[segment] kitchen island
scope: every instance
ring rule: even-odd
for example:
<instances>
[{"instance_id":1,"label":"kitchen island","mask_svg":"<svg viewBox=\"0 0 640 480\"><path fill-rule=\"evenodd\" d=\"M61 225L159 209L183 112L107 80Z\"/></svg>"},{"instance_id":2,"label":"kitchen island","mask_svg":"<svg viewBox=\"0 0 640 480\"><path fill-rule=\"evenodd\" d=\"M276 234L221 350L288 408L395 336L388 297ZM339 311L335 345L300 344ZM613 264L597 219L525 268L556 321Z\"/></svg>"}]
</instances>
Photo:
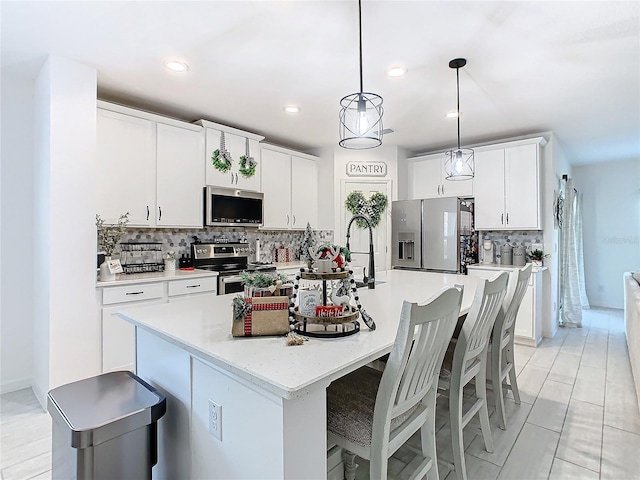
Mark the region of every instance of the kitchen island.
<instances>
[{"instance_id":1,"label":"kitchen island","mask_svg":"<svg viewBox=\"0 0 640 480\"><path fill-rule=\"evenodd\" d=\"M374 290L359 289L361 305L375 320L378 329L370 332L363 324L361 333L338 339L311 339L302 346L286 347L283 337L231 338L232 294L216 297L214 305L194 302L151 306L121 312L121 317L136 327L136 373L167 395L167 414L159 423L159 461L154 470L154 478L259 479L327 479L325 390L332 381L390 352L394 341L403 300L423 302L446 287L461 284L465 286L462 304L462 314L469 310L478 278L458 275L394 270L377 274L378 284Z\"/></svg>"}]
</instances>

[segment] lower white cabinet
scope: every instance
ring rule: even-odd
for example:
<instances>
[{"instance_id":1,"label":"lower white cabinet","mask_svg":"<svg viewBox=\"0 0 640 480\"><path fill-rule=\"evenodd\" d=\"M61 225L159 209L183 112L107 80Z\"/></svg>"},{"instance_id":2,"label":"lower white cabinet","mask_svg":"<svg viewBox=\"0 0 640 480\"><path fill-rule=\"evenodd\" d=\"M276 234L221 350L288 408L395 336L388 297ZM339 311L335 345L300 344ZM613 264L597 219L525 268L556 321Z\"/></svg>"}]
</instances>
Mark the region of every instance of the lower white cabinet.
<instances>
[{"instance_id":1,"label":"lower white cabinet","mask_svg":"<svg viewBox=\"0 0 640 480\"><path fill-rule=\"evenodd\" d=\"M515 343L536 347L540 342L542 338L542 294L543 290L542 285L542 269L534 269L529 279L529 283L519 308L514 327ZM484 278L491 278L501 271L513 272L517 267L509 268L505 268L476 265L472 265L468 267L468 275Z\"/></svg>"},{"instance_id":2,"label":"lower white cabinet","mask_svg":"<svg viewBox=\"0 0 640 480\"><path fill-rule=\"evenodd\" d=\"M197 278L189 279L165 280L146 283L141 283L119 286L102 287L101 310L102 332L102 372L121 370L128 370L133 371L135 366L135 327L119 317L118 313L123 310L129 310L145 306L180 301L191 301L204 302L211 301L217 294L217 275Z\"/></svg>"}]
</instances>

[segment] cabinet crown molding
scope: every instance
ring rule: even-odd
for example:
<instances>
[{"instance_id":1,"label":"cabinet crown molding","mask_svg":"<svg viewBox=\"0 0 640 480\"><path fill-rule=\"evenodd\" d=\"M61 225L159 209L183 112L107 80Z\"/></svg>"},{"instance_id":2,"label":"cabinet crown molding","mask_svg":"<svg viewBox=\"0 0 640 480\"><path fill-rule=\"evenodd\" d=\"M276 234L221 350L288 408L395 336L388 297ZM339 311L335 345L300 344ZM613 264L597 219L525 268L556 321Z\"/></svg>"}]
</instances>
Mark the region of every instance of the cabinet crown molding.
<instances>
[{"instance_id":1,"label":"cabinet crown molding","mask_svg":"<svg viewBox=\"0 0 640 480\"><path fill-rule=\"evenodd\" d=\"M238 135L242 137L245 137L251 140L255 140L261 142L266 137L241 130L236 128L213 122L206 120L202 119L195 122L194 123L203 127L210 128L221 131L227 133Z\"/></svg>"},{"instance_id":2,"label":"cabinet crown molding","mask_svg":"<svg viewBox=\"0 0 640 480\"><path fill-rule=\"evenodd\" d=\"M202 131L202 126L197 125L180 120L149 112L118 104L113 103L101 100L97 100L97 108L113 112L124 114L154 122L170 125L194 131Z\"/></svg>"}]
</instances>

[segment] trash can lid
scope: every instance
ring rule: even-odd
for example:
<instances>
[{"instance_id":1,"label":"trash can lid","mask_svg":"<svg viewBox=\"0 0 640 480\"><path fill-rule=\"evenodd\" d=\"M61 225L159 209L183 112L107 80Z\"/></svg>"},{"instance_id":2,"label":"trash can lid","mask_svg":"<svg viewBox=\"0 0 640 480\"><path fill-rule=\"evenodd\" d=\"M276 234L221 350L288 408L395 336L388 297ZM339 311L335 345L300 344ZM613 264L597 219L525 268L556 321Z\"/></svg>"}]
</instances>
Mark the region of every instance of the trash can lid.
<instances>
[{"instance_id":1,"label":"trash can lid","mask_svg":"<svg viewBox=\"0 0 640 480\"><path fill-rule=\"evenodd\" d=\"M72 432L72 447L83 448L103 442L156 421L166 412L166 398L132 373L127 371L118 371L104 374L74 382L52 389L48 395L48 410L51 415L61 417Z\"/></svg>"}]
</instances>

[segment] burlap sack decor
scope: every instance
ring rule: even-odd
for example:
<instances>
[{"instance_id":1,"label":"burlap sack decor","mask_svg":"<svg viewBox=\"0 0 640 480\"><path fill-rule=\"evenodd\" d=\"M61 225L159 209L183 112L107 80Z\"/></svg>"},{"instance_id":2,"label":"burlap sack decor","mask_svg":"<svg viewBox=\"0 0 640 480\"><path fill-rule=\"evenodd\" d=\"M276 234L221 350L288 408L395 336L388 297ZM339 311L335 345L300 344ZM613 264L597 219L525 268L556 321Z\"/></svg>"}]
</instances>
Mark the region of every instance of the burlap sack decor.
<instances>
[{"instance_id":1,"label":"burlap sack decor","mask_svg":"<svg viewBox=\"0 0 640 480\"><path fill-rule=\"evenodd\" d=\"M232 337L258 336L275 335L283 335L289 332L289 317L288 312L289 300L288 296L275 296L270 297L244 297L244 305L234 299L233 308Z\"/></svg>"}]
</instances>

